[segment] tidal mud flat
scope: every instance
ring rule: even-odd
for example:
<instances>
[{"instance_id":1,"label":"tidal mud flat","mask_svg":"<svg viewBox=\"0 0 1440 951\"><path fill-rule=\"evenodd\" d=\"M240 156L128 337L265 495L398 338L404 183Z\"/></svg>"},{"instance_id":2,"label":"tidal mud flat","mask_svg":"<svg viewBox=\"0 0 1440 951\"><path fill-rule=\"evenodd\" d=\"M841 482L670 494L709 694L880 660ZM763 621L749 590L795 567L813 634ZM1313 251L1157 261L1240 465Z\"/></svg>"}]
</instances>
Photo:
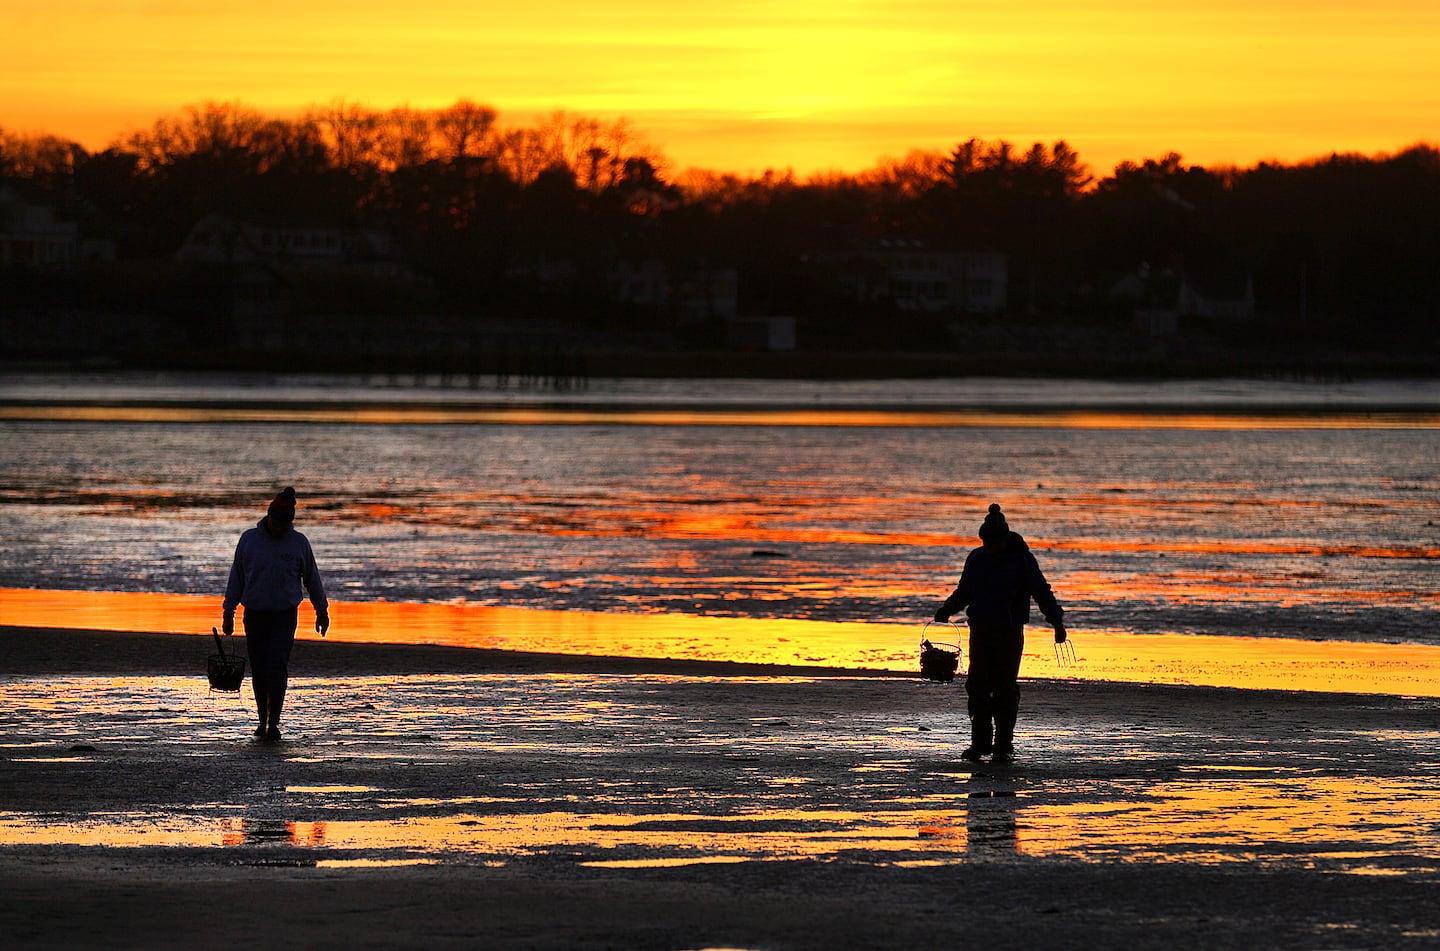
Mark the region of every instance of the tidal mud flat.
<instances>
[{"instance_id":1,"label":"tidal mud flat","mask_svg":"<svg viewBox=\"0 0 1440 951\"><path fill-rule=\"evenodd\" d=\"M314 544L332 600L839 622L920 623L952 587L989 503L999 503L1032 547L1076 629L1434 644L1440 630L1440 528L1436 528L1440 386L1429 380L1313 385L1244 380L1122 384L1072 380L605 381L566 396L503 387L475 390L355 378L17 374L0 381L0 535L0 588L220 595L236 540L283 484L300 492L299 525Z\"/></svg>"},{"instance_id":2,"label":"tidal mud flat","mask_svg":"<svg viewBox=\"0 0 1440 951\"><path fill-rule=\"evenodd\" d=\"M185 637L50 631L45 641L7 629L0 692L0 927L23 947L181 947L265 932L284 945L737 948L951 946L983 934L994 947L1432 947L1440 937L1440 914L1431 898L1440 873L1440 735L1432 698L1052 680L1026 681L1016 765L1007 769L963 765L960 690L897 674L382 645L300 644L282 743L254 742L245 695L209 693Z\"/></svg>"}]
</instances>

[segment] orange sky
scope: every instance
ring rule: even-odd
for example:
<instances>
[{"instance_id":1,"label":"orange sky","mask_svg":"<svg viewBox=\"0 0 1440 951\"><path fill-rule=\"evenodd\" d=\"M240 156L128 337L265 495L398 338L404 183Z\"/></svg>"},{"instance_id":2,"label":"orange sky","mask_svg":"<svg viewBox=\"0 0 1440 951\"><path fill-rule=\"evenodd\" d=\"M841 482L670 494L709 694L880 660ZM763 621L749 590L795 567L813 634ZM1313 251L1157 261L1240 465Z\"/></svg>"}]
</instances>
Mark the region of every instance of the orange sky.
<instances>
[{"instance_id":1,"label":"orange sky","mask_svg":"<svg viewBox=\"0 0 1440 951\"><path fill-rule=\"evenodd\" d=\"M1191 163L1247 165L1268 158L1290 161L1341 151L1384 152L1440 137L1440 6L1435 0L1014 0L691 0L535 0L506 4L468 0L257 0L228 6L207 0L5 0L0 7L0 127L19 132L51 132L99 149L120 134L204 100L239 101L276 116L340 98L375 108L443 106L464 97L498 108L502 125L519 126L555 109L606 119L623 115L679 169L693 166L746 173L775 169L859 171L915 148L946 149L972 136L1024 144L1066 138L1101 173L1121 161L1180 151Z\"/></svg>"}]
</instances>

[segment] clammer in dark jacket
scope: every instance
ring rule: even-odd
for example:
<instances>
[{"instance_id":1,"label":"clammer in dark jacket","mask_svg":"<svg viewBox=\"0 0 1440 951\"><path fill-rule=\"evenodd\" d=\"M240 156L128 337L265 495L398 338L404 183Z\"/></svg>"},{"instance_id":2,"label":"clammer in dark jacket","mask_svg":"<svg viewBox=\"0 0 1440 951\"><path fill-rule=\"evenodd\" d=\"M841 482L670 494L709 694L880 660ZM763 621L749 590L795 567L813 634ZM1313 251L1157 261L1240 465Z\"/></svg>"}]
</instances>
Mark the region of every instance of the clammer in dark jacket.
<instances>
[{"instance_id":1,"label":"clammer in dark jacket","mask_svg":"<svg viewBox=\"0 0 1440 951\"><path fill-rule=\"evenodd\" d=\"M1053 624L1062 621L1063 611L1023 537L1011 531L1006 549L998 554L982 546L971 551L966 559L959 582L937 613L937 618L944 620L964 609L972 626L984 628L997 627L1022 627L1029 620L1031 599L1036 602L1046 620Z\"/></svg>"}]
</instances>

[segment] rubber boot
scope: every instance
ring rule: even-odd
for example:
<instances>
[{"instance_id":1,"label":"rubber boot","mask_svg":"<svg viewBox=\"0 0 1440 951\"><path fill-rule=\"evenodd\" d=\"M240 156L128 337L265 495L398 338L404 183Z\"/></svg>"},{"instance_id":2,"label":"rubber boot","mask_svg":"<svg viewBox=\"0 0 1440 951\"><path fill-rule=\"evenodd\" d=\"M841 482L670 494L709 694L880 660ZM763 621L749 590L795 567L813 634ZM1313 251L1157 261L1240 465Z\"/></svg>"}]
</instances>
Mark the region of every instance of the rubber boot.
<instances>
[{"instance_id":1,"label":"rubber boot","mask_svg":"<svg viewBox=\"0 0 1440 951\"><path fill-rule=\"evenodd\" d=\"M1017 716L1003 713L996 716L996 731L993 762L1000 763L1012 762L1014 758L1014 730Z\"/></svg>"},{"instance_id":2,"label":"rubber boot","mask_svg":"<svg viewBox=\"0 0 1440 951\"><path fill-rule=\"evenodd\" d=\"M258 682L252 680L252 687L256 703L257 710L258 724L255 730L255 736L262 739L265 735L268 723L267 718L267 695Z\"/></svg>"},{"instance_id":3,"label":"rubber boot","mask_svg":"<svg viewBox=\"0 0 1440 951\"><path fill-rule=\"evenodd\" d=\"M268 740L279 740L281 736L279 728L279 723L285 695L285 686L271 690L268 697L269 701L267 710L268 720L265 735Z\"/></svg>"},{"instance_id":4,"label":"rubber boot","mask_svg":"<svg viewBox=\"0 0 1440 951\"><path fill-rule=\"evenodd\" d=\"M972 739L969 747L961 753L961 758L969 761L976 762L993 751L992 726L990 716L972 717Z\"/></svg>"}]
</instances>

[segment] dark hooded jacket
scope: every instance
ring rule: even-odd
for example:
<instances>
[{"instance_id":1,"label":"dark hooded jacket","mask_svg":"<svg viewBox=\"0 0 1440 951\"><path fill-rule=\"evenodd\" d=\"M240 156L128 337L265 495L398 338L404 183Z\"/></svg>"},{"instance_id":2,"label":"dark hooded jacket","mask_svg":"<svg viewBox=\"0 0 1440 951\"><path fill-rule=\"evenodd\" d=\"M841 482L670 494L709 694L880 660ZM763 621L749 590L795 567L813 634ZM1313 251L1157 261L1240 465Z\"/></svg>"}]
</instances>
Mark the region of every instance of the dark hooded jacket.
<instances>
[{"instance_id":1,"label":"dark hooded jacket","mask_svg":"<svg viewBox=\"0 0 1440 951\"><path fill-rule=\"evenodd\" d=\"M1011 531L1005 551L997 554L982 546L973 549L967 557L958 584L937 613L937 618L945 620L964 609L971 626L1021 628L1029 620L1032 597L1047 620L1054 625L1062 620L1063 611L1023 537Z\"/></svg>"},{"instance_id":2,"label":"dark hooded jacket","mask_svg":"<svg viewBox=\"0 0 1440 951\"><path fill-rule=\"evenodd\" d=\"M282 611L296 608L308 594L318 616L328 616L328 602L312 548L306 536L289 526L276 538L265 528L265 519L261 519L255 527L243 533L237 545L222 607L227 614L233 613L239 603L255 611Z\"/></svg>"}]
</instances>

